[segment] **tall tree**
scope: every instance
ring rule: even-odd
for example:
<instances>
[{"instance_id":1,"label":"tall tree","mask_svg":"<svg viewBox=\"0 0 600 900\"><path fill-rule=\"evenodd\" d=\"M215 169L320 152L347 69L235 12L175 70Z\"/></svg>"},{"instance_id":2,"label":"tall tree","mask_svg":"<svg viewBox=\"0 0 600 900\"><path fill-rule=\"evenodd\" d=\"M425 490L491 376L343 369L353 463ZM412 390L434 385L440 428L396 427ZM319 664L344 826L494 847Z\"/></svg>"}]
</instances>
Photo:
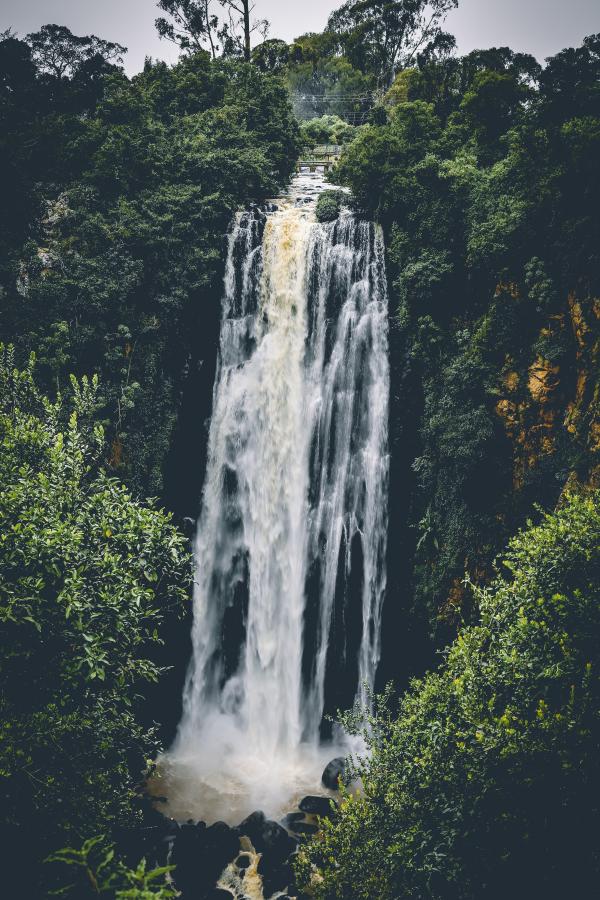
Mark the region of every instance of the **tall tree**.
<instances>
[{"instance_id":1,"label":"tall tree","mask_svg":"<svg viewBox=\"0 0 600 900\"><path fill-rule=\"evenodd\" d=\"M382 86L389 85L397 71L413 63L417 55L440 39L442 22L450 10L458 5L458 0L401 0L392 3L385 0L349 0L330 16L326 29L339 36L344 53L357 68L375 75Z\"/></svg>"},{"instance_id":2,"label":"tall tree","mask_svg":"<svg viewBox=\"0 0 600 900\"><path fill-rule=\"evenodd\" d=\"M241 56L247 61L251 61L251 42L253 33L258 32L265 40L270 24L265 20L257 20L252 16L256 4L250 0L218 0L218 4L226 15L226 21L221 20L212 0L159 0L158 7L168 15L169 19L158 17L155 22L159 35L177 44L185 52L192 53L208 49L214 59L220 50L225 56Z\"/></svg>"},{"instance_id":3,"label":"tall tree","mask_svg":"<svg viewBox=\"0 0 600 900\"><path fill-rule=\"evenodd\" d=\"M253 32L259 32L265 40L270 26L266 19L260 20L252 18L256 5L252 0L218 0L229 13L229 28L233 46L237 45L246 61L251 61L251 40ZM238 36L241 28L242 35Z\"/></svg>"},{"instance_id":4,"label":"tall tree","mask_svg":"<svg viewBox=\"0 0 600 900\"><path fill-rule=\"evenodd\" d=\"M209 48L212 57L215 58L219 47L217 43L219 28L219 21L218 16L213 10L212 0L158 0L157 6L170 17L168 18L160 17L155 20L155 24L160 36L177 44L182 51L189 53L197 52Z\"/></svg>"},{"instance_id":5,"label":"tall tree","mask_svg":"<svg viewBox=\"0 0 600 900\"><path fill-rule=\"evenodd\" d=\"M37 32L28 34L26 39L32 51L33 60L41 71L59 78L72 77L85 65L93 61L103 61L107 63L121 63L127 48L119 44L101 39L94 35L80 37L73 34L67 27L53 24L46 24Z\"/></svg>"}]
</instances>

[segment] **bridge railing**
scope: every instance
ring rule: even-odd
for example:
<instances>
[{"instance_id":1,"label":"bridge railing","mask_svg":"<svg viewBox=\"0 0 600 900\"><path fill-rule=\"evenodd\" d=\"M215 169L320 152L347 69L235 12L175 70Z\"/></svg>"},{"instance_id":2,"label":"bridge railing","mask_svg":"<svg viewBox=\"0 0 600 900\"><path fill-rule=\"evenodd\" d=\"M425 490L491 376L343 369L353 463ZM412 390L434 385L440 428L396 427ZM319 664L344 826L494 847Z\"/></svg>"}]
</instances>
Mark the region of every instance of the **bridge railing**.
<instances>
[{"instance_id":1,"label":"bridge railing","mask_svg":"<svg viewBox=\"0 0 600 900\"><path fill-rule=\"evenodd\" d=\"M337 157L340 156L343 148L342 145L333 144L329 145L316 145L311 152L315 157L322 156L333 156Z\"/></svg>"}]
</instances>

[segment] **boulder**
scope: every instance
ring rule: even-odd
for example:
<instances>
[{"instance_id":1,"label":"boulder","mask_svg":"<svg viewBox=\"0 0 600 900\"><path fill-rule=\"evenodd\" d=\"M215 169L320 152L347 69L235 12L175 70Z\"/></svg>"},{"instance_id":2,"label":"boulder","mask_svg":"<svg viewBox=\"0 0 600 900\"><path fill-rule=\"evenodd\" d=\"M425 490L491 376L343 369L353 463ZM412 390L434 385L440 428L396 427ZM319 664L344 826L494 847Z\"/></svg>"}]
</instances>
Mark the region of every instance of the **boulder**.
<instances>
[{"instance_id":1,"label":"boulder","mask_svg":"<svg viewBox=\"0 0 600 900\"><path fill-rule=\"evenodd\" d=\"M303 798L299 804L299 809L304 813L315 815L322 817L330 817L332 813L332 801L330 798L322 796L310 796L310 795Z\"/></svg>"},{"instance_id":2,"label":"boulder","mask_svg":"<svg viewBox=\"0 0 600 900\"><path fill-rule=\"evenodd\" d=\"M294 874L290 860L280 861L274 860L272 856L266 854L261 857L257 869L262 879L263 885L263 896L270 897L281 890L293 891L294 885Z\"/></svg>"},{"instance_id":3,"label":"boulder","mask_svg":"<svg viewBox=\"0 0 600 900\"><path fill-rule=\"evenodd\" d=\"M210 891L216 890L216 883L225 868L239 854L239 838L236 831L223 822L218 822L208 827L201 821L198 825L188 824L181 826L174 838L172 854L172 861L176 868L174 875L177 888L182 892L183 896L195 899L207 896Z\"/></svg>"},{"instance_id":4,"label":"boulder","mask_svg":"<svg viewBox=\"0 0 600 900\"><path fill-rule=\"evenodd\" d=\"M256 851L282 860L287 858L296 848L296 843L284 828L276 822L267 819L262 811L256 811L249 816L239 825L237 830L240 836L245 835L250 839Z\"/></svg>"},{"instance_id":5,"label":"boulder","mask_svg":"<svg viewBox=\"0 0 600 900\"><path fill-rule=\"evenodd\" d=\"M186 537L190 538L194 535L196 527L196 522L193 518L189 517L184 517L182 520L182 529Z\"/></svg>"},{"instance_id":6,"label":"boulder","mask_svg":"<svg viewBox=\"0 0 600 900\"><path fill-rule=\"evenodd\" d=\"M298 834L310 835L315 834L319 830L317 825L312 823L302 822L298 822L293 826L293 830Z\"/></svg>"},{"instance_id":7,"label":"boulder","mask_svg":"<svg viewBox=\"0 0 600 900\"><path fill-rule=\"evenodd\" d=\"M289 813L281 820L281 824L288 830L294 830L294 824L301 821L305 818L305 814L302 812L292 812L294 813Z\"/></svg>"},{"instance_id":8,"label":"boulder","mask_svg":"<svg viewBox=\"0 0 600 900\"><path fill-rule=\"evenodd\" d=\"M260 831L266 821L266 816L260 809L251 814L238 825L237 830L240 835L245 835L251 838L253 833L261 832Z\"/></svg>"},{"instance_id":9,"label":"boulder","mask_svg":"<svg viewBox=\"0 0 600 900\"><path fill-rule=\"evenodd\" d=\"M331 760L323 771L322 778L322 782L325 787L331 790L339 790L339 779L344 780L346 773L346 760L342 757L338 757Z\"/></svg>"}]
</instances>

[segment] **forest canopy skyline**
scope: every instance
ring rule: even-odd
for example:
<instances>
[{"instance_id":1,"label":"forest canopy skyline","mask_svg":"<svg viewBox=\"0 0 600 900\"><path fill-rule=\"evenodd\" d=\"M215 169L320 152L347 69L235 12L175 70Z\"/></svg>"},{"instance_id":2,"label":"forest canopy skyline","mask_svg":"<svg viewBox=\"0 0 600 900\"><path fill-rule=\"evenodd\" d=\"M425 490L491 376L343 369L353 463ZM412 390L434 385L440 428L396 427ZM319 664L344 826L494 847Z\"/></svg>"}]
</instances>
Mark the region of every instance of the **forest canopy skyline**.
<instances>
[{"instance_id":1,"label":"forest canopy skyline","mask_svg":"<svg viewBox=\"0 0 600 900\"><path fill-rule=\"evenodd\" d=\"M458 54L465 54L476 48L507 45L518 51L531 53L541 62L565 47L579 44L585 35L596 31L596 0L573 0L567 8L558 0L505 0L501 4L494 0L461 0L458 9L451 11L446 21L446 29L456 36ZM118 42L129 48L124 60L125 70L131 75L141 70L146 55L172 63L177 61L178 49L168 41L160 40L153 23L159 12L153 0L130 0L125 6L117 0L108 0L100 5L72 0L28 0L24 3L13 0L5 0L0 21L0 32L10 27L21 37L49 22L56 22L67 26L76 34L94 33L105 39ZM336 0L308 0L300 5L279 2L275 0L257 0L255 14L270 21L269 37L290 41L306 32L323 30L330 14L342 4ZM256 35L255 43L263 39Z\"/></svg>"}]
</instances>

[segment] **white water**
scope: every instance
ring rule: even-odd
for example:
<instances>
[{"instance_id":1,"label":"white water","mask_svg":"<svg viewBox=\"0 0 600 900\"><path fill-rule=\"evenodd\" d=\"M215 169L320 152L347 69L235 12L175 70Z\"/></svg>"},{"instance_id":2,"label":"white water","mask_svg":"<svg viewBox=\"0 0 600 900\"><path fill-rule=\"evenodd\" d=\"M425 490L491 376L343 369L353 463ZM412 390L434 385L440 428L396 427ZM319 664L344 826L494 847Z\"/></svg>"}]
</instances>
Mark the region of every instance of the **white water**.
<instances>
[{"instance_id":1,"label":"white water","mask_svg":"<svg viewBox=\"0 0 600 900\"><path fill-rule=\"evenodd\" d=\"M319 735L329 685L341 681L353 680L350 696L365 704L364 684L373 684L379 659L381 613L385 582L388 394L387 319L383 245L380 230L345 213L336 223L321 225L314 220L314 199L324 185L318 179L299 175L288 196L266 215L258 210L239 215L229 236L218 371L216 376L203 504L195 545L193 658L185 690L183 716L174 746L161 763L170 814L178 818L223 819L234 825L257 807L274 817L285 813L302 794L319 789L321 770L341 748L320 743Z\"/></svg>"}]
</instances>

